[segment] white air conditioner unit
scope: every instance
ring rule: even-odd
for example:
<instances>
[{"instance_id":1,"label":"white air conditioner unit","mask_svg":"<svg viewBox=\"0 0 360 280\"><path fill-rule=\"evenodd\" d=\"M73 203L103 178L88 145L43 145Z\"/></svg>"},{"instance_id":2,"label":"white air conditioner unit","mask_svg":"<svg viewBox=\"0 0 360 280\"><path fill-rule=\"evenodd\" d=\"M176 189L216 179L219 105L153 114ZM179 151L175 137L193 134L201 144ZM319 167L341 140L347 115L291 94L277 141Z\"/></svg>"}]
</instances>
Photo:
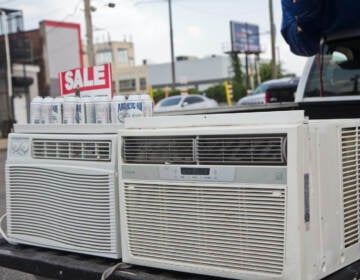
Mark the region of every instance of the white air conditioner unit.
<instances>
[{"instance_id":1,"label":"white air conditioner unit","mask_svg":"<svg viewBox=\"0 0 360 280\"><path fill-rule=\"evenodd\" d=\"M120 233L118 206L117 147L117 134L93 135L89 134L46 134L16 133L9 135L8 156L6 164L6 188L8 236L11 242L34 245L44 247L99 256L114 258L121 258ZM57 133L61 133L61 129L57 129Z\"/></svg>"},{"instance_id":2,"label":"white air conditioner unit","mask_svg":"<svg viewBox=\"0 0 360 280\"><path fill-rule=\"evenodd\" d=\"M292 112L172 117L157 117L151 123L146 120L131 120L128 124L128 129L120 132L120 143L122 147L122 159L120 165L120 205L123 254L123 261L128 263L179 271L245 280L274 279L321 279L360 258L359 213L360 173L359 169L360 141L360 121L307 121L301 112Z\"/></svg>"}]
</instances>

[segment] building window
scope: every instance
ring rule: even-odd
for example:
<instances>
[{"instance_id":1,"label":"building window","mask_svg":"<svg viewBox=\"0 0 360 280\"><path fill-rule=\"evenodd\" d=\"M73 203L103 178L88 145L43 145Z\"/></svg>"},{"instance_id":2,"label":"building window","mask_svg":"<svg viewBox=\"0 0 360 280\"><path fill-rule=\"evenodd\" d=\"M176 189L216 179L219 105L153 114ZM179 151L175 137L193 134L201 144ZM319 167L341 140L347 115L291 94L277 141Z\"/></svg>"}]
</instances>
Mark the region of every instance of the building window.
<instances>
[{"instance_id":1,"label":"building window","mask_svg":"<svg viewBox=\"0 0 360 280\"><path fill-rule=\"evenodd\" d=\"M112 58L112 51L110 50L99 50L101 51L97 51L96 56L96 60L97 64L102 64L111 63L113 61Z\"/></svg>"},{"instance_id":2,"label":"building window","mask_svg":"<svg viewBox=\"0 0 360 280\"><path fill-rule=\"evenodd\" d=\"M145 90L147 87L147 83L146 78L140 78L140 88L141 90Z\"/></svg>"},{"instance_id":3,"label":"building window","mask_svg":"<svg viewBox=\"0 0 360 280\"><path fill-rule=\"evenodd\" d=\"M117 51L118 58L118 62L122 64L127 64L129 61L128 54L128 50L126 49L118 48Z\"/></svg>"},{"instance_id":4,"label":"building window","mask_svg":"<svg viewBox=\"0 0 360 280\"><path fill-rule=\"evenodd\" d=\"M120 91L128 91L135 90L136 88L136 80L134 79L129 79L125 80L120 80L119 83L120 87Z\"/></svg>"}]
</instances>

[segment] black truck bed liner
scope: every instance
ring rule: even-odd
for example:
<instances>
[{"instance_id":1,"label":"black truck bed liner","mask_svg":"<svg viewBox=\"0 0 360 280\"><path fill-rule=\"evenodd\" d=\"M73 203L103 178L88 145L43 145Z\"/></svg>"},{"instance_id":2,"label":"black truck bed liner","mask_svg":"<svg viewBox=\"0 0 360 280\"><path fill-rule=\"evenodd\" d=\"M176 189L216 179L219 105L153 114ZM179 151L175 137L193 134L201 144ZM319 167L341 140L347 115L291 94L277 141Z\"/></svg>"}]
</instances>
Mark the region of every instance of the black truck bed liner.
<instances>
[{"instance_id":1,"label":"black truck bed liner","mask_svg":"<svg viewBox=\"0 0 360 280\"><path fill-rule=\"evenodd\" d=\"M72 280L100 280L103 272L108 268L118 263L119 261L104 258L88 256L72 253L23 245L10 245L4 240L0 238L0 266L48 278ZM112 276L107 279L112 280L205 280L225 279L223 278L217 278L165 270L143 267L122 263L119 269ZM351 265L325 278L325 280L348 280L359 279L360 275L360 260Z\"/></svg>"}]
</instances>

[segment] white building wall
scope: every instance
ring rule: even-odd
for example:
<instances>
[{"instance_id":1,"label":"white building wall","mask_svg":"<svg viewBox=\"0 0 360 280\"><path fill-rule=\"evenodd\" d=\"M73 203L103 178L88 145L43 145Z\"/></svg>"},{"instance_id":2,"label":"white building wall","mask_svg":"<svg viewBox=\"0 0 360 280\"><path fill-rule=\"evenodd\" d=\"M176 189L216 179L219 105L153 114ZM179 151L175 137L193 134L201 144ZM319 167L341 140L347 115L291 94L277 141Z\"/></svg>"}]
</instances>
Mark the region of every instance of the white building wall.
<instances>
[{"instance_id":1,"label":"white building wall","mask_svg":"<svg viewBox=\"0 0 360 280\"><path fill-rule=\"evenodd\" d=\"M182 61L178 61L175 63L176 83L180 85L205 83L209 84L213 80L216 84L216 81L228 79L230 77L231 61L228 56L214 56L201 59L195 59ZM166 63L162 64L158 64L148 65L148 83L155 87L165 85L171 85L172 81L171 72L171 63Z\"/></svg>"}]
</instances>

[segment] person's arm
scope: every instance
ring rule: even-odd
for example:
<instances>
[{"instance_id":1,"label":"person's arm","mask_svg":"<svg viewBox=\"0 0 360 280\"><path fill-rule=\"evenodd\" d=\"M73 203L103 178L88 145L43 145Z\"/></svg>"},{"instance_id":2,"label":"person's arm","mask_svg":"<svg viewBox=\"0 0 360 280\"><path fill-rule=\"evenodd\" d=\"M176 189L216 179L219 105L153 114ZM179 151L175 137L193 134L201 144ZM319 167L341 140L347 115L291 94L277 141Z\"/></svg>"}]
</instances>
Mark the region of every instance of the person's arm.
<instances>
[{"instance_id":1,"label":"person's arm","mask_svg":"<svg viewBox=\"0 0 360 280\"><path fill-rule=\"evenodd\" d=\"M283 13L281 33L286 41L289 45L292 52L298 55L309 56L315 55L319 51L322 29L322 23L323 9L322 0L282 0L282 9Z\"/></svg>"}]
</instances>

